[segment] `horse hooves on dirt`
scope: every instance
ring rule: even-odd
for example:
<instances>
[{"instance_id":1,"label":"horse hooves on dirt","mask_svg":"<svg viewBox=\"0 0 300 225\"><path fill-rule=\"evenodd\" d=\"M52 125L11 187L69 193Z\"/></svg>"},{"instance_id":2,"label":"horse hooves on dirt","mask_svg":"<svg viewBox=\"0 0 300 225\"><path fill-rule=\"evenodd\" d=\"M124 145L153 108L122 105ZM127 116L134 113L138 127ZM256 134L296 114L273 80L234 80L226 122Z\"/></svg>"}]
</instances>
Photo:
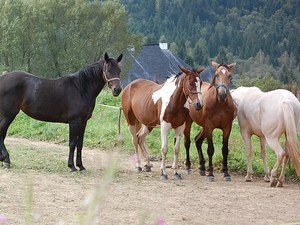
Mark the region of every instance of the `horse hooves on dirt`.
<instances>
[{"instance_id":1,"label":"horse hooves on dirt","mask_svg":"<svg viewBox=\"0 0 300 225\"><path fill-rule=\"evenodd\" d=\"M135 171L138 173L142 172L142 168L140 167L135 167Z\"/></svg>"},{"instance_id":2,"label":"horse hooves on dirt","mask_svg":"<svg viewBox=\"0 0 300 225\"><path fill-rule=\"evenodd\" d=\"M276 187L278 182L278 179L274 178L272 179L271 177L270 186L271 187Z\"/></svg>"},{"instance_id":3,"label":"horse hooves on dirt","mask_svg":"<svg viewBox=\"0 0 300 225\"><path fill-rule=\"evenodd\" d=\"M201 176L206 176L206 174L205 170L199 170L200 177Z\"/></svg>"},{"instance_id":4,"label":"horse hooves on dirt","mask_svg":"<svg viewBox=\"0 0 300 225\"><path fill-rule=\"evenodd\" d=\"M232 181L232 180L231 176L225 176L223 179L223 180L228 181Z\"/></svg>"},{"instance_id":5,"label":"horse hooves on dirt","mask_svg":"<svg viewBox=\"0 0 300 225\"><path fill-rule=\"evenodd\" d=\"M276 187L284 187L283 184L283 182L278 181Z\"/></svg>"},{"instance_id":6,"label":"horse hooves on dirt","mask_svg":"<svg viewBox=\"0 0 300 225\"><path fill-rule=\"evenodd\" d=\"M146 164L143 168L143 171L146 172L151 172L151 167L147 165Z\"/></svg>"},{"instance_id":7,"label":"horse hooves on dirt","mask_svg":"<svg viewBox=\"0 0 300 225\"><path fill-rule=\"evenodd\" d=\"M182 180L183 179L181 174L177 173L175 173L174 176L174 180Z\"/></svg>"},{"instance_id":8,"label":"horse hooves on dirt","mask_svg":"<svg viewBox=\"0 0 300 225\"><path fill-rule=\"evenodd\" d=\"M4 168L9 169L10 169L11 166L10 163L3 162L2 164Z\"/></svg>"},{"instance_id":9,"label":"horse hooves on dirt","mask_svg":"<svg viewBox=\"0 0 300 225\"><path fill-rule=\"evenodd\" d=\"M186 172L187 175L191 175L192 171L191 169L187 169Z\"/></svg>"},{"instance_id":10,"label":"horse hooves on dirt","mask_svg":"<svg viewBox=\"0 0 300 225\"><path fill-rule=\"evenodd\" d=\"M207 176L209 182L213 182L214 180L214 176Z\"/></svg>"},{"instance_id":11,"label":"horse hooves on dirt","mask_svg":"<svg viewBox=\"0 0 300 225\"><path fill-rule=\"evenodd\" d=\"M73 172L77 172L78 170L74 167L75 168L71 168L70 172L72 173Z\"/></svg>"},{"instance_id":12,"label":"horse hooves on dirt","mask_svg":"<svg viewBox=\"0 0 300 225\"><path fill-rule=\"evenodd\" d=\"M163 180L168 180L168 175L161 174L161 175L160 179Z\"/></svg>"}]
</instances>

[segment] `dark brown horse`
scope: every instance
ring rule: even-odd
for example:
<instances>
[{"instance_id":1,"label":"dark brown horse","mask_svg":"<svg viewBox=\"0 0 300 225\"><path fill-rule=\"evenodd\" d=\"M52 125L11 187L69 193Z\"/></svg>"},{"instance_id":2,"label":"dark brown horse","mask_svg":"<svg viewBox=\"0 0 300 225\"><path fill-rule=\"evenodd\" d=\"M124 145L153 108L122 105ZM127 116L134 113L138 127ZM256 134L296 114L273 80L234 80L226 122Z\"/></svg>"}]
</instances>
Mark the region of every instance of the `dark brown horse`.
<instances>
[{"instance_id":1,"label":"dark brown horse","mask_svg":"<svg viewBox=\"0 0 300 225\"><path fill-rule=\"evenodd\" d=\"M76 165L81 170L85 170L82 161L82 151L84 134L87 121L92 115L95 105L96 98L107 82L114 96L118 96L122 90L120 79L120 68L118 64L122 58L122 54L116 59L110 58L105 52L104 59L80 70L74 74L51 80L38 77L28 73L20 71L11 72L1 76L0 81L0 161L4 161L3 166L10 167L10 158L4 142L8 128L20 110L29 116L35 119L50 122L69 123L69 151L68 166L73 171L77 170L74 164L74 156L75 148L77 148Z\"/></svg>"},{"instance_id":2,"label":"dark brown horse","mask_svg":"<svg viewBox=\"0 0 300 225\"><path fill-rule=\"evenodd\" d=\"M183 73L182 75L175 75L171 77L164 83L160 85L152 81L141 79L136 80L130 83L124 90L122 94L122 108L127 121L135 149L136 167L137 171L142 171L139 155L139 151L141 151L146 160L145 171L151 171L149 159L149 154L145 144L145 137L156 127L161 127L162 150L161 179L168 180L166 169L166 156L168 149L168 134L170 129L175 129L175 136L174 157L173 166L175 179L181 179L181 176L178 172L178 158L180 143L180 139L185 127L185 121L189 114L189 103L193 105L194 110L197 111L201 109L203 105L201 90L201 81L198 74L204 69L190 70L184 68L180 68Z\"/></svg>"},{"instance_id":3,"label":"dark brown horse","mask_svg":"<svg viewBox=\"0 0 300 225\"><path fill-rule=\"evenodd\" d=\"M213 165L212 160L214 152L213 137L213 130L217 128L221 129L223 133L223 145L222 149L223 159L223 168L224 178L227 180L231 180L230 174L228 172L227 162L228 152L228 142L236 109L231 96L229 89L231 77L235 63L229 65L212 62L212 64L216 70L211 83L203 82L202 89L204 104L202 111L197 111L192 108L190 110L190 115L192 120L188 120L186 126L184 133L185 137L186 159L186 167L188 171L191 169L191 165L189 152L190 144L190 133L191 125L193 121L204 129L195 137L196 145L199 157L200 169L200 175L205 175L205 162L202 150L202 145L205 138L207 139L208 147L207 151L209 159L208 170L208 177L211 182L214 178L213 171Z\"/></svg>"}]
</instances>

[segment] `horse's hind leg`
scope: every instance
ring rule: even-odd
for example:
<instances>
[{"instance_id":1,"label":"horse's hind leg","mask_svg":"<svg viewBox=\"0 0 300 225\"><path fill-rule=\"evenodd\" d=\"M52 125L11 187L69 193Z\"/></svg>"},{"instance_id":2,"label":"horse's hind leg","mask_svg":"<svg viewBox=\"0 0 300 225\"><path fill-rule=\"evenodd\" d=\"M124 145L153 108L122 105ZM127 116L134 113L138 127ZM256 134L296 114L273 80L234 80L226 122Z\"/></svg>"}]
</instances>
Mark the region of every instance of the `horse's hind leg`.
<instances>
[{"instance_id":1,"label":"horse's hind leg","mask_svg":"<svg viewBox=\"0 0 300 225\"><path fill-rule=\"evenodd\" d=\"M266 138L267 143L270 147L271 148L275 151L277 158L277 160L272 170L271 171L270 185L271 187L275 187L276 186L278 181L277 178L277 173L278 169L282 162L283 159L284 161L285 154L284 150L282 148L279 143L278 139L274 138L270 139L271 138Z\"/></svg>"},{"instance_id":2,"label":"horse's hind leg","mask_svg":"<svg viewBox=\"0 0 300 225\"><path fill-rule=\"evenodd\" d=\"M149 172L151 171L150 160L149 152L146 146L145 140L147 135L152 131L152 128L148 128L147 126L143 125L142 126L138 132L137 135L138 142L138 146L139 146L144 158L146 163L143 169L144 169L145 172Z\"/></svg>"},{"instance_id":3,"label":"horse's hind leg","mask_svg":"<svg viewBox=\"0 0 300 225\"><path fill-rule=\"evenodd\" d=\"M199 133L198 134L195 138L196 147L198 152L199 162L200 166L199 168L199 172L201 176L205 176L206 175L205 162L204 156L202 150L202 144L204 140L205 139L203 135L203 131Z\"/></svg>"},{"instance_id":4,"label":"horse's hind leg","mask_svg":"<svg viewBox=\"0 0 300 225\"><path fill-rule=\"evenodd\" d=\"M247 173L245 177L245 181L247 182L251 182L252 180L252 175L253 171L252 167L253 155L253 149L251 141L251 135L249 135L248 131L243 129L241 129L241 134L245 143L246 147L246 152L248 164L247 162Z\"/></svg>"},{"instance_id":5,"label":"horse's hind leg","mask_svg":"<svg viewBox=\"0 0 300 225\"><path fill-rule=\"evenodd\" d=\"M266 182L270 182L270 171L268 165L268 161L266 153L266 141L264 137L260 137L261 153L261 157L263 161L264 167L264 174L265 172L264 181Z\"/></svg>"},{"instance_id":6,"label":"horse's hind leg","mask_svg":"<svg viewBox=\"0 0 300 225\"><path fill-rule=\"evenodd\" d=\"M76 171L78 171L77 170L74 164L74 155L75 149L78 143L78 139L80 131L81 125L79 124L71 124L70 122L69 129L69 153L68 162L68 166L71 170L71 172Z\"/></svg>"},{"instance_id":7,"label":"horse's hind leg","mask_svg":"<svg viewBox=\"0 0 300 225\"><path fill-rule=\"evenodd\" d=\"M282 162L282 168L281 173L278 180L277 187L283 187L283 184L285 180L285 173L287 164L289 157L289 153L288 155L289 150L288 149L289 147L286 141L285 146L285 155Z\"/></svg>"},{"instance_id":8,"label":"horse's hind leg","mask_svg":"<svg viewBox=\"0 0 300 225\"><path fill-rule=\"evenodd\" d=\"M138 148L139 148L138 145L138 138L136 132L137 134L136 130L136 126L134 125L129 125L128 129L129 129L130 132L132 137L132 141L134 145L135 152L134 159L136 165L135 166L137 172L141 172L142 170L140 163L139 151Z\"/></svg>"}]
</instances>

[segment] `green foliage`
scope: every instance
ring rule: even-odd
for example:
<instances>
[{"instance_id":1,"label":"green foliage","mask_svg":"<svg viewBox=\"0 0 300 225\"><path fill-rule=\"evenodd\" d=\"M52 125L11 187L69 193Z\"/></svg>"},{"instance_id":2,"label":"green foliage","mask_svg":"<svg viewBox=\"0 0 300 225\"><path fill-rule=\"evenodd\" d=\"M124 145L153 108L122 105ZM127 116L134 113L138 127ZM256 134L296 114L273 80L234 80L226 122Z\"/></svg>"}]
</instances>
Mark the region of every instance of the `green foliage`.
<instances>
[{"instance_id":1,"label":"green foliage","mask_svg":"<svg viewBox=\"0 0 300 225\"><path fill-rule=\"evenodd\" d=\"M250 78L245 76L240 76L235 78L234 81L235 86L239 87L240 86L244 86L249 87L254 86L258 87L263 91L270 91L276 89L282 88L283 86L283 84L278 80L274 79L274 77L270 75L265 75L267 76L259 76L254 78Z\"/></svg>"},{"instance_id":2,"label":"green foliage","mask_svg":"<svg viewBox=\"0 0 300 225\"><path fill-rule=\"evenodd\" d=\"M63 74L74 72L87 64L99 60L106 53L118 55L126 50L128 46L134 43L137 45L142 41L140 36L133 34L128 31L128 27L125 8L117 1L107 1L101 2L97 1L89 2L85 0L32 0L26 1L18 0L12 1L0 0L0 25L1 29L0 36L0 49L1 53L0 60L0 64L7 70L11 71L16 69L20 69L44 76L51 77L57 77Z\"/></svg>"}]
</instances>

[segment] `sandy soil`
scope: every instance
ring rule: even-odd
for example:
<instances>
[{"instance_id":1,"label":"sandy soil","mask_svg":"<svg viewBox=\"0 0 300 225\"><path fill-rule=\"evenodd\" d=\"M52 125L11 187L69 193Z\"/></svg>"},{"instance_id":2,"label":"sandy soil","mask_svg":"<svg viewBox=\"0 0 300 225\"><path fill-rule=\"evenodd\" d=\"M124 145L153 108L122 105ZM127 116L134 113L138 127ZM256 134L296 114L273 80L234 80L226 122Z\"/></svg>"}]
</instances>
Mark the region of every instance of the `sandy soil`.
<instances>
[{"instance_id":1,"label":"sandy soil","mask_svg":"<svg viewBox=\"0 0 300 225\"><path fill-rule=\"evenodd\" d=\"M246 225L261 224L300 224L300 184L287 183L284 188L270 188L268 183L264 182L262 178L256 178L250 183L245 183L243 177L233 175L233 180L229 182L223 181L221 174L216 174L215 182L208 182L206 177L200 177L196 169L188 177L183 170L184 180L180 181L172 181L172 172L169 168L169 181L160 181L159 162L153 162L153 171L149 173L136 173L134 169L133 157L129 155L115 151L113 155L108 151L84 148L83 161L87 171L83 173L55 173L39 172L30 170L18 171L0 169L0 214L5 215L8 220L5 224L14 225L25 224L26 198L30 192L28 188L32 183L33 193L32 211L34 215L34 224L51 225L49 224L70 225L79 224L79 216L88 214L87 202L91 202L91 194L97 189L100 206L97 210L95 224L173 224L185 224L189 225L198 224L242 224ZM68 147L50 143L30 141L25 139L13 138L7 138L6 142L11 146L25 143L39 148L47 146L62 150L58 156L66 160L68 155ZM117 158L118 170L114 179L105 179L105 169L110 166L112 158Z\"/></svg>"}]
</instances>

